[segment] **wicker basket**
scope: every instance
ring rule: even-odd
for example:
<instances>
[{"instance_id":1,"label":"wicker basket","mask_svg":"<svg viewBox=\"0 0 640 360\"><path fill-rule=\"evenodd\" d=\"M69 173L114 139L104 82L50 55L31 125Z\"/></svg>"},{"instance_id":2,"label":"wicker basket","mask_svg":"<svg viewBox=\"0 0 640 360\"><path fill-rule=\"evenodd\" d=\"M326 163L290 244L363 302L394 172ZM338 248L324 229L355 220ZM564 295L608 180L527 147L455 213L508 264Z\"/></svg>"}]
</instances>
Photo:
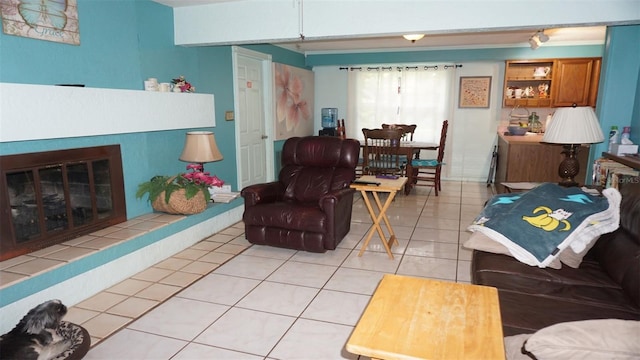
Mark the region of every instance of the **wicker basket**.
<instances>
[{"instance_id":1,"label":"wicker basket","mask_svg":"<svg viewBox=\"0 0 640 360\"><path fill-rule=\"evenodd\" d=\"M202 191L200 191L190 199L186 199L186 190L180 189L171 193L169 203L165 202L165 192L163 191L152 203L152 207L157 211L165 212L171 214L182 214L187 215L199 213L205 210L207 206L205 196Z\"/></svg>"}]
</instances>

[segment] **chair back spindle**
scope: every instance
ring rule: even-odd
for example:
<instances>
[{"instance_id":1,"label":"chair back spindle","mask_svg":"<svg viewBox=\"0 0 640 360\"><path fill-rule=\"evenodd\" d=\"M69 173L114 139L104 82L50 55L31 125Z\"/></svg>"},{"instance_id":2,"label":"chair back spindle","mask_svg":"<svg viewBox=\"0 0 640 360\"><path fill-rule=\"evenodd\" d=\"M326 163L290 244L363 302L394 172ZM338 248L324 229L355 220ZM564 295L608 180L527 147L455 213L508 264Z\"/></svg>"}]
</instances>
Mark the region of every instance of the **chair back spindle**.
<instances>
[{"instance_id":1,"label":"chair back spindle","mask_svg":"<svg viewBox=\"0 0 640 360\"><path fill-rule=\"evenodd\" d=\"M398 129L362 129L365 140L365 145L363 155L364 159L363 166L363 174L377 175L381 174L388 175L402 175L402 169L398 155L400 146L400 142L402 135L402 130Z\"/></svg>"}]
</instances>

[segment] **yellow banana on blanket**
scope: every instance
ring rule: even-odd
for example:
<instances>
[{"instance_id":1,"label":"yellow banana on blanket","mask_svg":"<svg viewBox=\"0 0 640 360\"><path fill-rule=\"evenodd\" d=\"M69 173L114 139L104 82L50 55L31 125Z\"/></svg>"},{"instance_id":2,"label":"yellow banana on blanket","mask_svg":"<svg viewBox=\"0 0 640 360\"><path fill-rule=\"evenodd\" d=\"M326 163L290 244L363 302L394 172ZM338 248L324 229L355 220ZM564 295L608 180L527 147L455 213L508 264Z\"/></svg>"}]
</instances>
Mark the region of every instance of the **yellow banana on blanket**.
<instances>
[{"instance_id":1,"label":"yellow banana on blanket","mask_svg":"<svg viewBox=\"0 0 640 360\"><path fill-rule=\"evenodd\" d=\"M545 206L539 206L533 210L533 215L543 210L542 214L534 216L522 216L522 219L526 221L531 225L542 229L549 232L557 229L561 223L566 226L558 231L569 231L571 228L571 224L566 219L573 214L562 209L558 209L554 211Z\"/></svg>"}]
</instances>

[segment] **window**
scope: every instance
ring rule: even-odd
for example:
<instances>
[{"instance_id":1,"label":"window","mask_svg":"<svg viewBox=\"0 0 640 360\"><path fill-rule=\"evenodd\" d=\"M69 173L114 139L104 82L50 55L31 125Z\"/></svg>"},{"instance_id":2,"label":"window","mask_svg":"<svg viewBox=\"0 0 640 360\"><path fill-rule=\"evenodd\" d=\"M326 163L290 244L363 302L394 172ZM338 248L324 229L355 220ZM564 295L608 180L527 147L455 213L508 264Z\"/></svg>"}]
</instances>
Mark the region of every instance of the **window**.
<instances>
[{"instance_id":1,"label":"window","mask_svg":"<svg viewBox=\"0 0 640 360\"><path fill-rule=\"evenodd\" d=\"M347 128L347 136L352 138L363 139L362 128L380 128L383 123L392 124L417 124L414 141L438 142L443 121L450 118L454 96L455 65L443 66L392 66L367 67L349 71L348 80L348 91L349 95L347 117L352 125Z\"/></svg>"}]
</instances>

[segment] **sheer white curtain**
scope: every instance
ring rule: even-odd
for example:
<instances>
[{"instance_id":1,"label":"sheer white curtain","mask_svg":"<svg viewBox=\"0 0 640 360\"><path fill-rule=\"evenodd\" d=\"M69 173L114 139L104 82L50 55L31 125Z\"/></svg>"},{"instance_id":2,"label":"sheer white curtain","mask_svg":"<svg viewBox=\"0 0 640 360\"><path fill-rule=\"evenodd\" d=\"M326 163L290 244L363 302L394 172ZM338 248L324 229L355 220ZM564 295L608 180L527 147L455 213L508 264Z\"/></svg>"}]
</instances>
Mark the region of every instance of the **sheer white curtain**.
<instances>
[{"instance_id":1,"label":"sheer white curtain","mask_svg":"<svg viewBox=\"0 0 640 360\"><path fill-rule=\"evenodd\" d=\"M347 136L352 138L363 139L362 128L380 128L383 123L394 124L417 124L413 140L429 142L438 142L443 121L451 118L455 72L455 66L449 66L447 70L443 65L426 66L422 64L418 66L397 66L363 67L359 70L349 70L348 83L348 108L346 121Z\"/></svg>"}]
</instances>

